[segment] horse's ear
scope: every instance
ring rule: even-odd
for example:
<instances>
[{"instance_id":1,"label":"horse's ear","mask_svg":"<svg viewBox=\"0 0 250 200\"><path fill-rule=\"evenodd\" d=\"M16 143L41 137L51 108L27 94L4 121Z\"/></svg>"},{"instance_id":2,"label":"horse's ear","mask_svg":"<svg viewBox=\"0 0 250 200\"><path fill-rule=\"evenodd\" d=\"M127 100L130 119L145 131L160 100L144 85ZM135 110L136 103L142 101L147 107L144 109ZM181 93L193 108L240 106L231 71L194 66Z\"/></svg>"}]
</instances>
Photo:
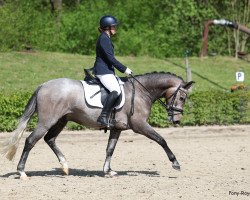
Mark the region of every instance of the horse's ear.
<instances>
[{"instance_id":1,"label":"horse's ear","mask_svg":"<svg viewBox=\"0 0 250 200\"><path fill-rule=\"evenodd\" d=\"M189 90L191 87L195 82L193 81L191 81L187 83L183 86L184 89Z\"/></svg>"}]
</instances>

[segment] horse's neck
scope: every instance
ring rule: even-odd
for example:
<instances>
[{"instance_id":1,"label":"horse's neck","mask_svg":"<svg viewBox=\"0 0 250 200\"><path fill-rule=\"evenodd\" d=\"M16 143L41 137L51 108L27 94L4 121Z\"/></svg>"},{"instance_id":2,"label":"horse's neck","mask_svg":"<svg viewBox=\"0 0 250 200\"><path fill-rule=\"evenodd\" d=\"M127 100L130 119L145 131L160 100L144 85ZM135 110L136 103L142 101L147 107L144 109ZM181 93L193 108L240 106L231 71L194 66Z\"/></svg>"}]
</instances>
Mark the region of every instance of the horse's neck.
<instances>
[{"instance_id":1,"label":"horse's neck","mask_svg":"<svg viewBox=\"0 0 250 200\"><path fill-rule=\"evenodd\" d=\"M163 92L172 87L177 87L179 86L181 81L180 80L176 78L160 79L155 79L153 80L149 78L145 79L146 78L139 80L146 89L143 89L145 90L147 89L150 93L151 98L152 96L152 101L154 101L162 96Z\"/></svg>"}]
</instances>

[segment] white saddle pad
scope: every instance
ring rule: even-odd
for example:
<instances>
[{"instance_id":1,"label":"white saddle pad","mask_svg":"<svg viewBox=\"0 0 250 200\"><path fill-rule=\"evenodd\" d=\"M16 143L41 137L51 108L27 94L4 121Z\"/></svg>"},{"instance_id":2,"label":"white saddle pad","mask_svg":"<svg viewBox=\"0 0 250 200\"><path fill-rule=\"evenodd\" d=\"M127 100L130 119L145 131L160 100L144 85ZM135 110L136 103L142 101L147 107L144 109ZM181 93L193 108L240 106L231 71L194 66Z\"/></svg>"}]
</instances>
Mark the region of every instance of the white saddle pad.
<instances>
[{"instance_id":1,"label":"white saddle pad","mask_svg":"<svg viewBox=\"0 0 250 200\"><path fill-rule=\"evenodd\" d=\"M103 108L102 102L101 101L101 97L100 86L98 85L90 85L86 83L87 82L81 80L83 87L84 87L85 99L88 104L94 107ZM125 101L124 85L124 81L123 83L119 78L119 82L121 90L122 95L122 99L119 105L114 108L118 109L120 108L124 105Z\"/></svg>"}]
</instances>

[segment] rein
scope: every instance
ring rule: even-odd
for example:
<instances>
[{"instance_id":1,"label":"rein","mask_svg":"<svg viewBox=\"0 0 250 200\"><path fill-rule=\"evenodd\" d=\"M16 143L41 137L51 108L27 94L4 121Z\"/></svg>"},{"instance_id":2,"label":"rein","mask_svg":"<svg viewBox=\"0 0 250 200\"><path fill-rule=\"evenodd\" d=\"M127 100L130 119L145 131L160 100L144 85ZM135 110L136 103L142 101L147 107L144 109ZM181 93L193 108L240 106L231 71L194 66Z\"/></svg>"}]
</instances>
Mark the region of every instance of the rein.
<instances>
[{"instance_id":1,"label":"rein","mask_svg":"<svg viewBox=\"0 0 250 200\"><path fill-rule=\"evenodd\" d=\"M171 99L169 98L173 97L169 105L168 105L161 100L160 98L156 99L167 111L169 116L171 116L173 119L174 113L174 111L178 112L182 114L183 113L183 109L176 108L174 105L175 100L178 92L179 92L180 89L181 91L181 85L179 85L179 86L175 92L169 97L166 99ZM152 96L153 96L151 92L137 79L131 74L129 75L137 82ZM133 92L134 94L134 89Z\"/></svg>"}]
</instances>

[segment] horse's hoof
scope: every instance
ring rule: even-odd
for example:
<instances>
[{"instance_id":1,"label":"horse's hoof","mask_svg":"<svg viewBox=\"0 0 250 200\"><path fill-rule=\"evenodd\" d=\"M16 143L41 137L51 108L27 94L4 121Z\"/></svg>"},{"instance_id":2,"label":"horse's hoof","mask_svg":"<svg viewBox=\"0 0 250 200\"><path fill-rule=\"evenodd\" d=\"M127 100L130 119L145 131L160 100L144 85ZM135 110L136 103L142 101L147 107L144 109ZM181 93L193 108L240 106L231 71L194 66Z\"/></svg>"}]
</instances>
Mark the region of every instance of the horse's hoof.
<instances>
[{"instance_id":1,"label":"horse's hoof","mask_svg":"<svg viewBox=\"0 0 250 200\"><path fill-rule=\"evenodd\" d=\"M69 175L69 171L68 164L66 163L61 163L62 167L62 169L65 175Z\"/></svg>"},{"instance_id":2,"label":"horse's hoof","mask_svg":"<svg viewBox=\"0 0 250 200\"><path fill-rule=\"evenodd\" d=\"M20 175L20 180L25 180L25 181L29 180L29 178L24 171L18 171L18 172Z\"/></svg>"},{"instance_id":3,"label":"horse's hoof","mask_svg":"<svg viewBox=\"0 0 250 200\"><path fill-rule=\"evenodd\" d=\"M105 177L109 178L118 177L118 176L117 172L113 171L110 171L105 173Z\"/></svg>"},{"instance_id":4,"label":"horse's hoof","mask_svg":"<svg viewBox=\"0 0 250 200\"><path fill-rule=\"evenodd\" d=\"M67 168L62 168L63 171L65 175L69 175L69 169Z\"/></svg>"},{"instance_id":5,"label":"horse's hoof","mask_svg":"<svg viewBox=\"0 0 250 200\"><path fill-rule=\"evenodd\" d=\"M172 167L176 170L181 171L180 165L176 159L174 162L173 160Z\"/></svg>"},{"instance_id":6,"label":"horse's hoof","mask_svg":"<svg viewBox=\"0 0 250 200\"><path fill-rule=\"evenodd\" d=\"M21 177L20 175L20 180L27 181L29 180L29 177L26 175L22 175Z\"/></svg>"}]
</instances>

